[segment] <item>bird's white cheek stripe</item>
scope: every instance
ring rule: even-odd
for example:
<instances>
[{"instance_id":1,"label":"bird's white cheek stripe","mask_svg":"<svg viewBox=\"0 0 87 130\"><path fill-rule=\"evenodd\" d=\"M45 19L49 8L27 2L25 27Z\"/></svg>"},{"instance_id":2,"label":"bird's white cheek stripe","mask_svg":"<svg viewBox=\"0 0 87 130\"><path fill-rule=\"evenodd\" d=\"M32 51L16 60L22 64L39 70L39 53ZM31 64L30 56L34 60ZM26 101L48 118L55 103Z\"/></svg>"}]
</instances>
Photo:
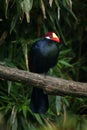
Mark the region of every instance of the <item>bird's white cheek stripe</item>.
<instances>
[{"instance_id":1,"label":"bird's white cheek stripe","mask_svg":"<svg viewBox=\"0 0 87 130\"><path fill-rule=\"evenodd\" d=\"M51 38L47 36L45 38L49 39Z\"/></svg>"}]
</instances>

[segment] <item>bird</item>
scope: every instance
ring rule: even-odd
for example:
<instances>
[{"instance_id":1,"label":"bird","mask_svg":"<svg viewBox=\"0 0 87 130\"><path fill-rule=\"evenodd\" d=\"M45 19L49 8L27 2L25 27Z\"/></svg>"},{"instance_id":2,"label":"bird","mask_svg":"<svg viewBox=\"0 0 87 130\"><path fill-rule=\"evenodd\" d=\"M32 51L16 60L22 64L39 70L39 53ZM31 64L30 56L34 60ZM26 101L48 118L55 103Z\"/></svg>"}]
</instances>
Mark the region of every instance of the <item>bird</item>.
<instances>
[{"instance_id":1,"label":"bird","mask_svg":"<svg viewBox=\"0 0 87 130\"><path fill-rule=\"evenodd\" d=\"M33 44L30 49L28 56L29 56L29 61L28 65L29 63L29 68L30 72L41 74L46 74L49 70L49 69L53 67L57 64L59 53L59 46L60 40L58 36L53 32L47 32L42 38L38 40L34 43ZM32 93L30 99L31 97L30 104L30 108L32 112L40 114L43 114L47 112L49 107L48 95L44 93L43 89L39 88L33 87Z\"/></svg>"}]
</instances>

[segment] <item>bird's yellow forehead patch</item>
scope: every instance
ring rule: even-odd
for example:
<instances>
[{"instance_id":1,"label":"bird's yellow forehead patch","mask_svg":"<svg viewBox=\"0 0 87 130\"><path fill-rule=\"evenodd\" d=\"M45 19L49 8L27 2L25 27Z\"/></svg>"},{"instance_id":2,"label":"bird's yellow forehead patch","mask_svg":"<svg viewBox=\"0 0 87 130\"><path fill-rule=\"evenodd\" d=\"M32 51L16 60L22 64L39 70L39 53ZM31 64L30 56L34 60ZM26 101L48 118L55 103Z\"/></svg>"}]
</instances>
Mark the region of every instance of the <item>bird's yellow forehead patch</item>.
<instances>
[{"instance_id":1,"label":"bird's yellow forehead patch","mask_svg":"<svg viewBox=\"0 0 87 130\"><path fill-rule=\"evenodd\" d=\"M54 32L53 34L53 38L58 38L58 37Z\"/></svg>"}]
</instances>

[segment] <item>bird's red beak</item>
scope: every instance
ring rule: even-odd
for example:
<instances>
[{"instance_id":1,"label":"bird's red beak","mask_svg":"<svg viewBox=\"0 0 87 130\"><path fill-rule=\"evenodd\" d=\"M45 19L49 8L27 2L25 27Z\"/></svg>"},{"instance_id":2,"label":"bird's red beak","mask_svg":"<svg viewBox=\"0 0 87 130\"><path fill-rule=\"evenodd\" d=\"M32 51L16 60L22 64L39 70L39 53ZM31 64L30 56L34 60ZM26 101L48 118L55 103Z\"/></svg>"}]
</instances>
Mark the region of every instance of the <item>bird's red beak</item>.
<instances>
[{"instance_id":1,"label":"bird's red beak","mask_svg":"<svg viewBox=\"0 0 87 130\"><path fill-rule=\"evenodd\" d=\"M53 38L49 38L52 40L59 43L60 41L61 40L57 37L58 38L54 37Z\"/></svg>"}]
</instances>

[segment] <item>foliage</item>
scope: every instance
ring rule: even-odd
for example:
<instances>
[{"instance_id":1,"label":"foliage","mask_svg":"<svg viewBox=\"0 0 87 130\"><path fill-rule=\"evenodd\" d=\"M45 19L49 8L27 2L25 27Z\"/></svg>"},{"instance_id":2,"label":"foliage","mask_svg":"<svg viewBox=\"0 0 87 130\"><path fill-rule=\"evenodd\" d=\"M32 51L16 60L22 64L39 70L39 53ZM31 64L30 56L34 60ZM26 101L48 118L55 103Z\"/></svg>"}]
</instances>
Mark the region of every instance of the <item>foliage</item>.
<instances>
[{"instance_id":1,"label":"foliage","mask_svg":"<svg viewBox=\"0 0 87 130\"><path fill-rule=\"evenodd\" d=\"M87 61L87 36L86 38L87 32L87 21L86 17L87 17L86 1L76 0L70 1L72 0L35 0L37 1L29 0L0 0L0 64L21 69L28 70L28 52L31 46L38 38L43 36L45 32L49 31L53 31L57 33L61 40L60 47L60 53L57 65L48 72L49 75L54 76L61 77L70 80L74 80L82 82L87 82L87 65L86 67ZM35 114L31 112L29 107L31 88L25 84L13 83L9 81L5 81L2 79L0 79L0 129L15 130L22 130L51 129L60 129L69 130L74 129L76 130L81 129L87 130L87 121L86 116L87 112L87 99L78 98L74 97L67 97L69 96L64 97L56 96L58 97L50 96L49 99L50 103L50 107L48 111L45 115L41 115ZM2 126L5 127L6 128L2 128Z\"/></svg>"}]
</instances>

